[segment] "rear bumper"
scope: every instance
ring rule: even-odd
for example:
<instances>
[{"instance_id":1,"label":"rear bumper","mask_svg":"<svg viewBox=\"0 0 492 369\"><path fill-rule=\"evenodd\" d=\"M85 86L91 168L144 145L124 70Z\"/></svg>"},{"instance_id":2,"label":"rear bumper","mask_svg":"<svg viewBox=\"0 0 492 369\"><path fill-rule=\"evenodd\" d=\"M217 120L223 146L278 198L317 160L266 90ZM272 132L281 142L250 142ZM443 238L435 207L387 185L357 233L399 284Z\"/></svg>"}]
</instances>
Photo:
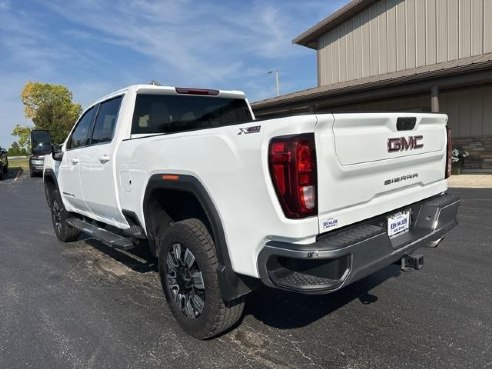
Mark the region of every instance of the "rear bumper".
<instances>
[{"instance_id":1,"label":"rear bumper","mask_svg":"<svg viewBox=\"0 0 492 369\"><path fill-rule=\"evenodd\" d=\"M40 158L42 159L30 159L29 163L31 172L42 172L44 167L44 158Z\"/></svg>"},{"instance_id":2,"label":"rear bumper","mask_svg":"<svg viewBox=\"0 0 492 369\"><path fill-rule=\"evenodd\" d=\"M34 165L30 167L30 171L33 172L39 172L39 173L43 172L43 166L41 165Z\"/></svg>"},{"instance_id":3,"label":"rear bumper","mask_svg":"<svg viewBox=\"0 0 492 369\"><path fill-rule=\"evenodd\" d=\"M263 283L269 286L307 294L322 294L336 291L396 261L420 248L440 239L457 224L457 211L460 201L455 195L443 194L405 207L345 228L317 236L317 241L311 244L303 245L274 241L268 242L259 254L258 261L259 273ZM400 211L411 209L412 218L409 232L394 238L388 237L386 230L386 217Z\"/></svg>"}]
</instances>

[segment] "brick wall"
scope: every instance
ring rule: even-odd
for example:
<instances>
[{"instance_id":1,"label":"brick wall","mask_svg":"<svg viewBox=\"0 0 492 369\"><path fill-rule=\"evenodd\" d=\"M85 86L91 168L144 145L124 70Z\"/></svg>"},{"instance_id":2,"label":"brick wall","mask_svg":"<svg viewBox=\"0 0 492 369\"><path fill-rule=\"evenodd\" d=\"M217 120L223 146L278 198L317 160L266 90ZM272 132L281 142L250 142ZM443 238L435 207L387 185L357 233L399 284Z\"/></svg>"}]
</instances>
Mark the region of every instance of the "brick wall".
<instances>
[{"instance_id":1,"label":"brick wall","mask_svg":"<svg viewBox=\"0 0 492 369\"><path fill-rule=\"evenodd\" d=\"M471 155L465 159L463 170L469 172L475 171L480 172L492 172L492 135L491 137L475 138L453 138L453 148L458 148L466 150Z\"/></svg>"}]
</instances>

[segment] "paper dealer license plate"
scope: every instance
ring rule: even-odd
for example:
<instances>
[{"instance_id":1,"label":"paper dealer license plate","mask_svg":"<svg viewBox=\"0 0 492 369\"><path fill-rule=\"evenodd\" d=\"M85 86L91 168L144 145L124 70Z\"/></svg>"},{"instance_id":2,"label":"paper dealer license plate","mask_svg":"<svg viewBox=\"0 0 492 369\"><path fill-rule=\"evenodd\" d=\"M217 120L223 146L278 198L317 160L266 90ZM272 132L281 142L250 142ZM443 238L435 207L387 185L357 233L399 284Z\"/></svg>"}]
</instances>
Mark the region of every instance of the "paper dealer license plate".
<instances>
[{"instance_id":1,"label":"paper dealer license plate","mask_svg":"<svg viewBox=\"0 0 492 369\"><path fill-rule=\"evenodd\" d=\"M410 223L410 211L404 211L389 217L387 223L387 230L389 238L395 237L404 233L408 232Z\"/></svg>"}]
</instances>

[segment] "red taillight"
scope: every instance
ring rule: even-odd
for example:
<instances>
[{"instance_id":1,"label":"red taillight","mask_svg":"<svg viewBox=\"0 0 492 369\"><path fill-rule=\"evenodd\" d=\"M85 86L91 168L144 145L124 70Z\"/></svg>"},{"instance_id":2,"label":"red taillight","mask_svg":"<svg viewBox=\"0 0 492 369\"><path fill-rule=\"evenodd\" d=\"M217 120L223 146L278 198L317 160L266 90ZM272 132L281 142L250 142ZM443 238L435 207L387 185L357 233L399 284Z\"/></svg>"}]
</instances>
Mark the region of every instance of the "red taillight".
<instances>
[{"instance_id":1,"label":"red taillight","mask_svg":"<svg viewBox=\"0 0 492 369\"><path fill-rule=\"evenodd\" d=\"M447 127L446 126L447 132L447 152L446 165L445 178L447 178L451 175L452 167L452 140L451 129Z\"/></svg>"},{"instance_id":2,"label":"red taillight","mask_svg":"<svg viewBox=\"0 0 492 369\"><path fill-rule=\"evenodd\" d=\"M302 135L280 137L272 140L269 147L269 165L270 173L275 190L285 215L288 218L302 218L315 215L317 214L317 194L316 183L317 179L316 164L316 156L314 138L314 134L304 134Z\"/></svg>"}]
</instances>

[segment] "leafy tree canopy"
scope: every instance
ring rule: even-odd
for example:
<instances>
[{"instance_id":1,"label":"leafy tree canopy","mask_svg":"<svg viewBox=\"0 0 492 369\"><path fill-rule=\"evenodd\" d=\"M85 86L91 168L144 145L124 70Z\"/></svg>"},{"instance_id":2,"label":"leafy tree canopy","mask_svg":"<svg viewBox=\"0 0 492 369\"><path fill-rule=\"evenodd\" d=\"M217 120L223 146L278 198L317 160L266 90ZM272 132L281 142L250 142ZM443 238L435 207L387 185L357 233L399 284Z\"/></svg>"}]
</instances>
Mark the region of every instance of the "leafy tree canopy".
<instances>
[{"instance_id":1,"label":"leafy tree canopy","mask_svg":"<svg viewBox=\"0 0 492 369\"><path fill-rule=\"evenodd\" d=\"M74 124L81 113L82 109L80 104L74 103L71 91L66 86L37 82L28 82L24 87L20 97L25 107L25 114L26 118L32 119L36 129L44 129L49 130L54 143L59 144L63 142ZM22 146L20 141L18 145Z\"/></svg>"},{"instance_id":2,"label":"leafy tree canopy","mask_svg":"<svg viewBox=\"0 0 492 369\"><path fill-rule=\"evenodd\" d=\"M13 148L23 151L21 152L29 153L31 150L31 139L30 135L31 133L32 127L17 124L12 131L12 136L17 136L17 141L12 144L11 148ZM15 143L15 148L14 146Z\"/></svg>"},{"instance_id":3,"label":"leafy tree canopy","mask_svg":"<svg viewBox=\"0 0 492 369\"><path fill-rule=\"evenodd\" d=\"M13 142L8 150L8 155L11 156L25 156L29 155L29 151L26 150L21 148L17 142Z\"/></svg>"}]
</instances>

